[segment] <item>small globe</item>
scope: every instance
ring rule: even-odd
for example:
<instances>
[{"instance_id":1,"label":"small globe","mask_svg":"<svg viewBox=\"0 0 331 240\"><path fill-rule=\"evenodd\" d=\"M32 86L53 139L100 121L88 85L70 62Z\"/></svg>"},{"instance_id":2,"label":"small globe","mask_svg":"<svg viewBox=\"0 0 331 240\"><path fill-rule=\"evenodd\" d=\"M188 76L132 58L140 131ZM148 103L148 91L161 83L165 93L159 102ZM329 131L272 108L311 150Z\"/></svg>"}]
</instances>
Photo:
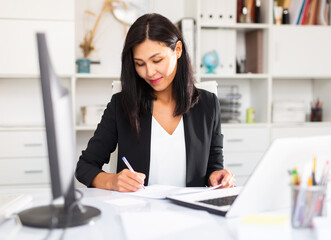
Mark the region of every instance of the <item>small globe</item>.
<instances>
[{"instance_id":1,"label":"small globe","mask_svg":"<svg viewBox=\"0 0 331 240\"><path fill-rule=\"evenodd\" d=\"M215 73L214 69L218 66L219 62L219 60L217 52L214 50L215 51L208 52L204 55L203 60L203 64L207 69L206 73Z\"/></svg>"}]
</instances>

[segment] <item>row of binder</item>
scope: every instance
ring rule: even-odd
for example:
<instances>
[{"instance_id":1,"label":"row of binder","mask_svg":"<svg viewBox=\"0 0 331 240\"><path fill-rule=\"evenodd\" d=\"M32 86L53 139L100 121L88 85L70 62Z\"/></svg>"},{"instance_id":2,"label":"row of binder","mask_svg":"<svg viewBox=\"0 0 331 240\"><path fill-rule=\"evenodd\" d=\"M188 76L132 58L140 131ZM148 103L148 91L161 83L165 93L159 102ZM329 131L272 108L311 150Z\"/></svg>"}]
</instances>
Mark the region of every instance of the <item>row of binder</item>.
<instances>
[{"instance_id":1,"label":"row of binder","mask_svg":"<svg viewBox=\"0 0 331 240\"><path fill-rule=\"evenodd\" d=\"M237 1L233 0L200 0L201 12L200 16L201 24L204 25L231 24L236 23L236 17Z\"/></svg>"},{"instance_id":2,"label":"row of binder","mask_svg":"<svg viewBox=\"0 0 331 240\"><path fill-rule=\"evenodd\" d=\"M215 51L218 56L219 64L213 71L217 74L236 74L236 56L237 32L233 29L201 29L201 57L210 52ZM263 49L263 30L253 30L245 33L245 47L246 51L245 72L256 73L262 73L263 55L262 51ZM186 44L187 50L192 62L193 69L196 70L196 25L193 18L184 18L177 23L177 25L181 31ZM202 73L208 72L206 66L201 65Z\"/></svg>"},{"instance_id":3,"label":"row of binder","mask_svg":"<svg viewBox=\"0 0 331 240\"><path fill-rule=\"evenodd\" d=\"M331 6L331 2L327 0L284 0L282 5L281 5L284 9L288 8L289 12L290 24L297 25L330 25L331 17L331 12L330 8Z\"/></svg>"},{"instance_id":4,"label":"row of binder","mask_svg":"<svg viewBox=\"0 0 331 240\"><path fill-rule=\"evenodd\" d=\"M236 52L237 34L236 30L232 29L202 29L200 39L201 43L200 48L202 58L207 52L216 51L219 61L219 65L213 70L217 74L224 74L222 75L235 74L236 72ZM202 66L202 73L208 72L206 66Z\"/></svg>"}]
</instances>

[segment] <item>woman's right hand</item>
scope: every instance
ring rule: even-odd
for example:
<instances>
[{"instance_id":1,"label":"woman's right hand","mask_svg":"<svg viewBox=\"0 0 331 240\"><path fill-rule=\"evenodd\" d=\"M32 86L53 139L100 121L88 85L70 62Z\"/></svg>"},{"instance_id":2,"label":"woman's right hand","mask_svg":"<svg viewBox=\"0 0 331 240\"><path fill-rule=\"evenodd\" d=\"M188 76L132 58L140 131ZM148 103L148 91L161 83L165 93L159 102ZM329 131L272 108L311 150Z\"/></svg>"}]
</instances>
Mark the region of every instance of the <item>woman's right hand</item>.
<instances>
[{"instance_id":1,"label":"woman's right hand","mask_svg":"<svg viewBox=\"0 0 331 240\"><path fill-rule=\"evenodd\" d=\"M92 183L92 186L99 188L117 191L122 192L133 192L137 191L143 187L144 181L146 176L143 173L133 172L127 169L125 169L118 173L119 174L114 174L102 172L97 175L94 179Z\"/></svg>"},{"instance_id":2,"label":"woman's right hand","mask_svg":"<svg viewBox=\"0 0 331 240\"><path fill-rule=\"evenodd\" d=\"M123 169L120 173L116 174L115 175L112 181L112 190L118 191L121 192L133 192L137 191L143 187L144 181L146 176L143 173L133 172L127 169Z\"/></svg>"}]
</instances>

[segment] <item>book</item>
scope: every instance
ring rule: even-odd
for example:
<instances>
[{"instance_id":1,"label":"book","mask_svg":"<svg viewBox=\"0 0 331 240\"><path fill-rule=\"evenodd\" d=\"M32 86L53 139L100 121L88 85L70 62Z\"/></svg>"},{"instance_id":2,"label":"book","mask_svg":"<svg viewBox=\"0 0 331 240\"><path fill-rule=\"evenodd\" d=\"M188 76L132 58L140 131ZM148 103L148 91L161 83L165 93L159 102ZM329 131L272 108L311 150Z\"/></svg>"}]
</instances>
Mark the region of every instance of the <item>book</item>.
<instances>
[{"instance_id":1,"label":"book","mask_svg":"<svg viewBox=\"0 0 331 240\"><path fill-rule=\"evenodd\" d=\"M245 33L245 40L246 56L246 60L245 71L248 73L262 73L263 71L262 67L263 59L263 51L262 53L263 47L263 31L261 30L255 30L253 31L249 31Z\"/></svg>"},{"instance_id":2,"label":"book","mask_svg":"<svg viewBox=\"0 0 331 240\"><path fill-rule=\"evenodd\" d=\"M304 8L302 14L302 16L300 20L300 25L306 25L308 22L308 16L310 12L311 2L311 0L306 0Z\"/></svg>"},{"instance_id":3,"label":"book","mask_svg":"<svg viewBox=\"0 0 331 240\"><path fill-rule=\"evenodd\" d=\"M318 6L316 19L316 23L319 25L327 25L328 23L327 11L326 6L326 1L324 0L320 0Z\"/></svg>"},{"instance_id":4,"label":"book","mask_svg":"<svg viewBox=\"0 0 331 240\"><path fill-rule=\"evenodd\" d=\"M319 0L311 0L310 12L307 25L315 25L316 21L316 17L318 6L318 4Z\"/></svg>"},{"instance_id":5,"label":"book","mask_svg":"<svg viewBox=\"0 0 331 240\"><path fill-rule=\"evenodd\" d=\"M290 24L296 25L300 15L301 8L304 2L304 0L292 0L290 3L289 8L290 20Z\"/></svg>"},{"instance_id":6,"label":"book","mask_svg":"<svg viewBox=\"0 0 331 240\"><path fill-rule=\"evenodd\" d=\"M301 6L300 11L296 24L299 25L300 25L303 14L304 9L306 5L307 0L303 0L303 2Z\"/></svg>"}]
</instances>

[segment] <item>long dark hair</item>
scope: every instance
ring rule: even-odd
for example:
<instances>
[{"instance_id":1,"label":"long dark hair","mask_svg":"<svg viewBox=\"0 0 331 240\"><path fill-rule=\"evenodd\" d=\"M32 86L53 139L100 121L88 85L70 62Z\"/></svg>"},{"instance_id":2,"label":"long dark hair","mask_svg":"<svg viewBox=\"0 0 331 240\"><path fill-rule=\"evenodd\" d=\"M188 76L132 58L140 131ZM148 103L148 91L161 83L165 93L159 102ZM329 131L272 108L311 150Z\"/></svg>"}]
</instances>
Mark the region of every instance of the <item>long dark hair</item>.
<instances>
[{"instance_id":1,"label":"long dark hair","mask_svg":"<svg viewBox=\"0 0 331 240\"><path fill-rule=\"evenodd\" d=\"M147 39L163 43L174 51L178 41L182 41L182 52L181 56L177 61L177 70L172 85L173 96L176 101L176 106L174 112L174 116L179 116L189 111L189 109L197 103L199 96L199 91L195 88L192 68L191 64L182 35L175 25L169 19L159 14L153 13L151 14L146 14L138 18L130 28L126 37L122 53L122 66L121 73L122 95L122 103L124 110L127 115L131 126L139 138L140 132L140 126L139 115L146 113L149 109L149 102L156 98L153 93L153 88L144 81L136 72L133 57L133 48Z\"/></svg>"}]
</instances>

